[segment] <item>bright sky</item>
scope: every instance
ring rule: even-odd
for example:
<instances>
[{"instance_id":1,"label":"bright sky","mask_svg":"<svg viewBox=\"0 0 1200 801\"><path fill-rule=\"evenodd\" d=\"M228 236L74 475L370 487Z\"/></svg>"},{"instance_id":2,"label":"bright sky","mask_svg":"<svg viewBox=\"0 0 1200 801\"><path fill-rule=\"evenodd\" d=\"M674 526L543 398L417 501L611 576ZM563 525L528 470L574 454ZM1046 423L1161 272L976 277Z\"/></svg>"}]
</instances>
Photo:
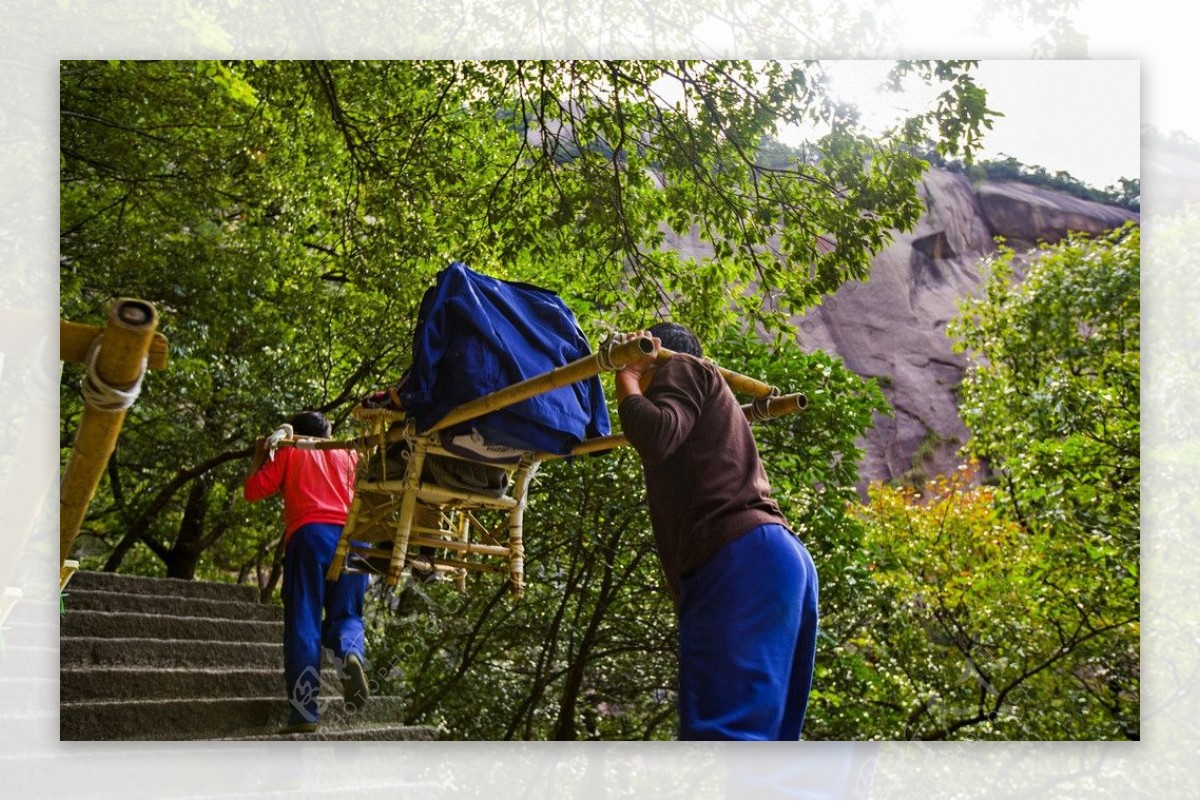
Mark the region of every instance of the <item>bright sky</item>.
<instances>
[{"instance_id":1,"label":"bright sky","mask_svg":"<svg viewBox=\"0 0 1200 801\"><path fill-rule=\"evenodd\" d=\"M1119 178L1139 178L1140 144L1140 66L1137 60L982 60L975 73L978 82L988 91L988 107L1004 114L985 135L981 158L1014 157L1028 166L1041 166L1051 172L1063 170L1087 184L1100 189L1116 184ZM859 106L864 123L872 130L881 130L901 116L926 108L934 95L927 89L897 95L876 91L892 62L880 61L824 61L834 93Z\"/></svg>"}]
</instances>

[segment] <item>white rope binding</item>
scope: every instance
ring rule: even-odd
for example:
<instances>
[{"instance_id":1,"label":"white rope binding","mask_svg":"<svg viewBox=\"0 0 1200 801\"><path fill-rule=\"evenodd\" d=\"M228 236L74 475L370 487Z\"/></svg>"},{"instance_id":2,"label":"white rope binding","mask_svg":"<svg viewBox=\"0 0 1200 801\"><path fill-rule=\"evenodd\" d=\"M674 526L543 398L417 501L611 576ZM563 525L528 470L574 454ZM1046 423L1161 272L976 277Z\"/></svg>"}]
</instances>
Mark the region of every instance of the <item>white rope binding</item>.
<instances>
[{"instance_id":1,"label":"white rope binding","mask_svg":"<svg viewBox=\"0 0 1200 801\"><path fill-rule=\"evenodd\" d=\"M141 369L137 378L133 385L126 389L117 388L105 383L98 373L97 366L102 336L97 336L90 347L86 361L86 373L81 382L81 392L87 404L95 408L106 411L125 411L131 407L139 395L148 364L148 357L143 357Z\"/></svg>"},{"instance_id":2,"label":"white rope binding","mask_svg":"<svg viewBox=\"0 0 1200 801\"><path fill-rule=\"evenodd\" d=\"M293 428L289 423L284 423L270 435L268 436L266 444L268 461L273 461L275 452L282 440L293 438Z\"/></svg>"},{"instance_id":3,"label":"white rope binding","mask_svg":"<svg viewBox=\"0 0 1200 801\"><path fill-rule=\"evenodd\" d=\"M604 371L611 372L617 370L612 359L612 352L618 343L614 337L611 335L601 342L597 349L597 362L599 367Z\"/></svg>"}]
</instances>

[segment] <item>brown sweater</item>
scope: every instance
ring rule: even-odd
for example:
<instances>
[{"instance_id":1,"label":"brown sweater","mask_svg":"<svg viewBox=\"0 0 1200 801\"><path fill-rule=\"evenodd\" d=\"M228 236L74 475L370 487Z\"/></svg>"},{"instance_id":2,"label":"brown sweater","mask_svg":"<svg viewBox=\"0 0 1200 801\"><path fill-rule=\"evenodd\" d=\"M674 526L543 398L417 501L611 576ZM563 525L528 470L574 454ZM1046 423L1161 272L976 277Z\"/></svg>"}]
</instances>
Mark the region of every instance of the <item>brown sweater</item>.
<instances>
[{"instance_id":1,"label":"brown sweater","mask_svg":"<svg viewBox=\"0 0 1200 801\"><path fill-rule=\"evenodd\" d=\"M618 407L622 430L643 461L650 513L658 552L672 595L678 600L679 579L699 567L720 548L761 524L770 523L788 524L770 494L770 489L748 422L723 378L711 363L679 353L660 366L644 395L628 395Z\"/></svg>"}]
</instances>

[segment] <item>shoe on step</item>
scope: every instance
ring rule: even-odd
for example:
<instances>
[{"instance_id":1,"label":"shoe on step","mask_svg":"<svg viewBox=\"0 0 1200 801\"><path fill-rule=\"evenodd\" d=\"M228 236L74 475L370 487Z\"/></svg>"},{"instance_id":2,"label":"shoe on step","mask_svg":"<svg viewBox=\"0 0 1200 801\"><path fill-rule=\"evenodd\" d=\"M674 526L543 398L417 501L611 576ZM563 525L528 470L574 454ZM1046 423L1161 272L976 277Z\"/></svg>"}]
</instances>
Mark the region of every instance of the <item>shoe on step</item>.
<instances>
[{"instance_id":1,"label":"shoe on step","mask_svg":"<svg viewBox=\"0 0 1200 801\"><path fill-rule=\"evenodd\" d=\"M343 667L345 675L343 679L343 697L347 706L347 710L352 712L361 710L370 696L369 688L362 660L357 654L350 654L346 657Z\"/></svg>"}]
</instances>

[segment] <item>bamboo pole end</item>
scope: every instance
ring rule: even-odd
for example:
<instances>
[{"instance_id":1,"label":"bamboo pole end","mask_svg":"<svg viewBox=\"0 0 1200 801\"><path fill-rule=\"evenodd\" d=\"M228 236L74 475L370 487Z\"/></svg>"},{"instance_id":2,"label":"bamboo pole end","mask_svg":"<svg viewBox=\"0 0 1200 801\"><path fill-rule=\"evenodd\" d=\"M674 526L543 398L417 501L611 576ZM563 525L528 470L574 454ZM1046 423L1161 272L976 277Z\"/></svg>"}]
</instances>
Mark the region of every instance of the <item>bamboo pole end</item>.
<instances>
[{"instance_id":1,"label":"bamboo pole end","mask_svg":"<svg viewBox=\"0 0 1200 801\"><path fill-rule=\"evenodd\" d=\"M136 330L157 328L158 320L157 311L150 302L132 298L118 298L111 306L109 318L110 322L125 328Z\"/></svg>"}]
</instances>

